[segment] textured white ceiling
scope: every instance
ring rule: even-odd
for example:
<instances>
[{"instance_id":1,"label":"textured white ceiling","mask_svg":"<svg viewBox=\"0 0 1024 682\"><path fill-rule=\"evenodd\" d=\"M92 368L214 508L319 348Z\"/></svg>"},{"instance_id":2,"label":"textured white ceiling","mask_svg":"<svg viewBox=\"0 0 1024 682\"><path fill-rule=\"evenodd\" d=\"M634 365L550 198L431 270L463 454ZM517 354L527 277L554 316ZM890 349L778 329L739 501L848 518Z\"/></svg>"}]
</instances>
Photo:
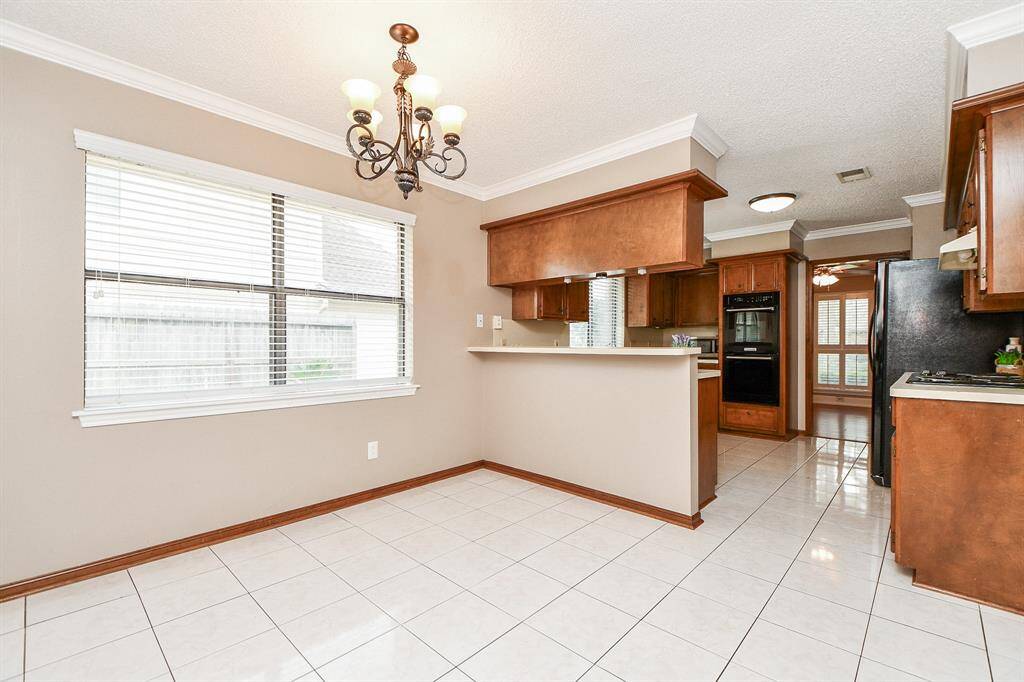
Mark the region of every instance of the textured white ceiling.
<instances>
[{"instance_id":1,"label":"textured white ceiling","mask_svg":"<svg viewBox=\"0 0 1024 682\"><path fill-rule=\"evenodd\" d=\"M386 92L381 107L390 123L393 44L386 32L391 22L406 21L420 29L422 39L409 50L422 71L442 80L444 101L461 104L470 112L463 139L471 164L466 180L487 186L696 112L730 145L719 165L718 179L731 197L707 205L708 231L795 218L810 229L881 220L906 214L900 196L939 190L943 149L946 26L1013 4L1014 0L767 2L312 2L168 1L156 2L3 0L1 17L331 132L343 133L346 103L338 88L346 77L374 79ZM800 199L788 210L767 216L747 209L746 199L770 191L795 191ZM866 181L840 186L833 172L868 165L874 177Z\"/></svg>"}]
</instances>

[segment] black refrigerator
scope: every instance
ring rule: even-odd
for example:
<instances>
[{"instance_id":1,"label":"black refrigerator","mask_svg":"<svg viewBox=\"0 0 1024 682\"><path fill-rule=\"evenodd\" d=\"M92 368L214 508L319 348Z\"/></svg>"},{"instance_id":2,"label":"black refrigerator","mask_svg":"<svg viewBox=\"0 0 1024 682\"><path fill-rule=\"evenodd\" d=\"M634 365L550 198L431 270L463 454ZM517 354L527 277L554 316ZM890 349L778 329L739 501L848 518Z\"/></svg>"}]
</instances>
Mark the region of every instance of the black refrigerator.
<instances>
[{"instance_id":1,"label":"black refrigerator","mask_svg":"<svg viewBox=\"0 0 1024 682\"><path fill-rule=\"evenodd\" d=\"M994 352L1006 345L1010 336L1024 336L1024 313L965 313L962 303L962 273L957 271L939 271L937 259L879 261L877 265L875 288L875 308L872 320L869 347L872 377L871 475L876 484L890 486L891 438L893 433L889 388L906 372L927 370L982 374L994 373Z\"/></svg>"}]
</instances>

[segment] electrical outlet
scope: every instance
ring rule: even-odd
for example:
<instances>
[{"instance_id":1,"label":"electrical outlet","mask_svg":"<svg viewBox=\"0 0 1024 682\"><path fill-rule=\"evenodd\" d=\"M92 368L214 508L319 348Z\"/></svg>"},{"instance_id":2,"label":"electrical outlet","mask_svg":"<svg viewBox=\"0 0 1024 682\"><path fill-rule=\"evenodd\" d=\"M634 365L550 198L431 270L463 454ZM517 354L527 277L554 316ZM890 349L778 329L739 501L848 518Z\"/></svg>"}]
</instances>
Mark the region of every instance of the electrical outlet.
<instances>
[{"instance_id":1,"label":"electrical outlet","mask_svg":"<svg viewBox=\"0 0 1024 682\"><path fill-rule=\"evenodd\" d=\"M476 328L484 328L484 314L478 313L476 316Z\"/></svg>"},{"instance_id":2,"label":"electrical outlet","mask_svg":"<svg viewBox=\"0 0 1024 682\"><path fill-rule=\"evenodd\" d=\"M379 441L372 441L367 443L367 459L370 460L377 459L379 451Z\"/></svg>"},{"instance_id":3,"label":"electrical outlet","mask_svg":"<svg viewBox=\"0 0 1024 682\"><path fill-rule=\"evenodd\" d=\"M502 316L498 315L494 315L492 318L492 330L502 330Z\"/></svg>"}]
</instances>

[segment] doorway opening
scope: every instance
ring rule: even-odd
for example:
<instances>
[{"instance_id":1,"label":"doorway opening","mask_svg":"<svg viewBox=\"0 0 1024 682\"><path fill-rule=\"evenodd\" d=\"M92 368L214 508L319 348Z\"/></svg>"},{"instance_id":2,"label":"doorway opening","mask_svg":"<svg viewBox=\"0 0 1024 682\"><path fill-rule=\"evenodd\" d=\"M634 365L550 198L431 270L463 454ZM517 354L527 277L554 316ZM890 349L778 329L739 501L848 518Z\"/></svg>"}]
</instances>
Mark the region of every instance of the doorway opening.
<instances>
[{"instance_id":1,"label":"doorway opening","mask_svg":"<svg viewBox=\"0 0 1024 682\"><path fill-rule=\"evenodd\" d=\"M809 435L869 442L871 429L871 366L869 354L870 328L874 305L876 264L881 259L907 257L905 251L816 260L807 264L806 386L805 397L806 422Z\"/></svg>"}]
</instances>

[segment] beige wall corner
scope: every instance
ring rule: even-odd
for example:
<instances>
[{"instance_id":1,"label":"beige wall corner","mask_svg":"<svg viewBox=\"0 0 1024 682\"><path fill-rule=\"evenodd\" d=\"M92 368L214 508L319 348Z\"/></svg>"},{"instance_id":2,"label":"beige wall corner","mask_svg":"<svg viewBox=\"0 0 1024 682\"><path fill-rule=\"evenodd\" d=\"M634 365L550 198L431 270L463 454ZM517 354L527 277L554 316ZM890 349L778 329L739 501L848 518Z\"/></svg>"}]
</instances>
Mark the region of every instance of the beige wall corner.
<instances>
[{"instance_id":1,"label":"beige wall corner","mask_svg":"<svg viewBox=\"0 0 1024 682\"><path fill-rule=\"evenodd\" d=\"M0 230L0 363L4 367L0 391L0 519L0 584L66 568L479 459L482 453L481 374L464 347L490 343L490 327L475 328L475 313L507 315L509 293L486 287L486 237L480 230L482 203L434 186L404 202L389 178L371 184L354 176L351 159L226 118L4 48L0 52L4 94L0 101L0 212L4 216ZM73 131L77 128L416 213L414 244L415 379L422 387L416 396L83 429L70 413L83 406L84 154L74 146ZM366 461L366 442L380 440L380 459Z\"/></svg>"},{"instance_id":2,"label":"beige wall corner","mask_svg":"<svg viewBox=\"0 0 1024 682\"><path fill-rule=\"evenodd\" d=\"M787 230L763 234L744 236L729 239L712 241L711 254L713 258L720 258L788 249L793 248L793 234Z\"/></svg>"},{"instance_id":3,"label":"beige wall corner","mask_svg":"<svg viewBox=\"0 0 1024 682\"><path fill-rule=\"evenodd\" d=\"M687 137L650 149L486 201L483 212L483 223L553 206L696 168L713 178L715 177L715 158L698 143Z\"/></svg>"},{"instance_id":4,"label":"beige wall corner","mask_svg":"<svg viewBox=\"0 0 1024 682\"><path fill-rule=\"evenodd\" d=\"M966 97L993 90L1024 81L1024 32L970 48L967 53Z\"/></svg>"},{"instance_id":5,"label":"beige wall corner","mask_svg":"<svg viewBox=\"0 0 1024 682\"><path fill-rule=\"evenodd\" d=\"M940 246L956 237L956 230L943 230L944 204L940 203L911 207L910 214L912 225L912 258L916 259L927 258L938 258Z\"/></svg>"},{"instance_id":6,"label":"beige wall corner","mask_svg":"<svg viewBox=\"0 0 1024 682\"><path fill-rule=\"evenodd\" d=\"M899 228L885 231L831 237L823 239L804 240L804 255L811 260L818 260L911 250L912 232L911 228Z\"/></svg>"}]
</instances>

